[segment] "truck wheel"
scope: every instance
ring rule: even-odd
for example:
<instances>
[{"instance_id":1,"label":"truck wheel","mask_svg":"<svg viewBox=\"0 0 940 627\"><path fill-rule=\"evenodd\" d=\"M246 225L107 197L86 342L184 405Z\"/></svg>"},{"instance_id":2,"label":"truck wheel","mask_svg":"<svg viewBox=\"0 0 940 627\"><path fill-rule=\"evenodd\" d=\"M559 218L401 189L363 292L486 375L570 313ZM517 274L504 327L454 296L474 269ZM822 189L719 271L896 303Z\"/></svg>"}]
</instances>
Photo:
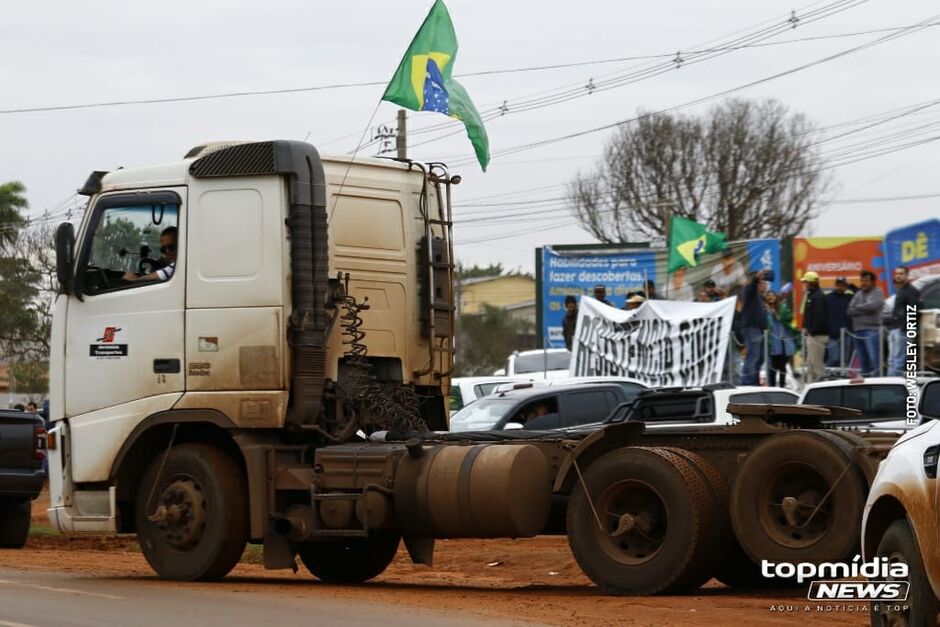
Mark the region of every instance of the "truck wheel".
<instances>
[{"instance_id":1,"label":"truck wheel","mask_svg":"<svg viewBox=\"0 0 940 627\"><path fill-rule=\"evenodd\" d=\"M884 627L898 625L935 625L940 608L940 603L934 594L926 574L921 552L908 521L902 519L894 522L888 527L879 544L876 553L875 559L885 557L891 562L902 562L907 564L909 569L908 578L898 581L909 581L910 586L907 601L895 604L888 602L870 602L870 620L872 627Z\"/></svg>"},{"instance_id":2,"label":"truck wheel","mask_svg":"<svg viewBox=\"0 0 940 627\"><path fill-rule=\"evenodd\" d=\"M567 524L569 545L580 567L591 580L608 593L620 595L643 595L689 591L701 582L703 564L710 553L712 497L705 482L684 458L661 448L629 447L609 452L590 465L583 474L584 485L578 480L568 505Z\"/></svg>"},{"instance_id":3,"label":"truck wheel","mask_svg":"<svg viewBox=\"0 0 940 627\"><path fill-rule=\"evenodd\" d=\"M31 500L15 500L13 501L0 501L0 548L20 548L24 546L28 538L31 519Z\"/></svg>"},{"instance_id":4,"label":"truck wheel","mask_svg":"<svg viewBox=\"0 0 940 627\"><path fill-rule=\"evenodd\" d=\"M136 506L136 520L139 544L146 559L159 576L168 579L187 581L212 580L224 577L240 559L248 538L248 519L247 488L242 470L229 456L214 447L201 444L181 444L171 449L153 494L152 503L146 503L161 465L162 453L155 458L140 484ZM149 516L160 518L153 522Z\"/></svg>"},{"instance_id":5,"label":"truck wheel","mask_svg":"<svg viewBox=\"0 0 940 627\"><path fill-rule=\"evenodd\" d=\"M367 538L348 538L299 544L298 553L303 563L310 573L322 581L329 583L360 583L371 579L381 574L393 560L397 552L401 535L396 531L383 530L374 532Z\"/></svg>"},{"instance_id":6,"label":"truck wheel","mask_svg":"<svg viewBox=\"0 0 940 627\"><path fill-rule=\"evenodd\" d=\"M703 551L703 563L698 580L692 587L699 587L713 577L718 577L734 538L729 512L729 492L726 481L714 465L699 454L685 449L664 446L663 449L681 457L688 462L705 482L712 501L711 513L706 518L711 521L709 526L710 538L707 544L709 551Z\"/></svg>"},{"instance_id":7,"label":"truck wheel","mask_svg":"<svg viewBox=\"0 0 940 627\"><path fill-rule=\"evenodd\" d=\"M752 451L741 466L733 484L731 498L731 514L734 530L741 545L754 561L795 562L807 561L815 563L846 560L855 554L859 541L862 512L866 496L866 485L848 450L849 444L840 439L825 437L825 433L795 430L771 436Z\"/></svg>"}]
</instances>

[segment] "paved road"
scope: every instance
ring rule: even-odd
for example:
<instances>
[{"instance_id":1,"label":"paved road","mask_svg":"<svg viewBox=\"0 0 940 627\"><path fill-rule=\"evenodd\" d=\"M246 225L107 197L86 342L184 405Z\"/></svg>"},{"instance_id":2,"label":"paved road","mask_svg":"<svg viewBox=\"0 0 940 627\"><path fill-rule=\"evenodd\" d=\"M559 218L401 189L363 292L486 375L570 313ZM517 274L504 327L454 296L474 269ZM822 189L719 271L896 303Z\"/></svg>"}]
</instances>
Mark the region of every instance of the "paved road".
<instances>
[{"instance_id":1,"label":"paved road","mask_svg":"<svg viewBox=\"0 0 940 627\"><path fill-rule=\"evenodd\" d=\"M192 626L207 627L235 627L313 625L319 626L338 625L349 626L468 627L516 624L505 620L488 620L475 617L458 617L451 613L422 610L367 601L368 591L364 590L362 602L330 598L303 582L285 592L282 587L275 592L265 591L263 581L252 579L252 587L261 591L246 591L238 583L204 584L194 587L147 579L120 579L6 569L0 569L0 627L98 627L114 625L142 627Z\"/></svg>"}]
</instances>

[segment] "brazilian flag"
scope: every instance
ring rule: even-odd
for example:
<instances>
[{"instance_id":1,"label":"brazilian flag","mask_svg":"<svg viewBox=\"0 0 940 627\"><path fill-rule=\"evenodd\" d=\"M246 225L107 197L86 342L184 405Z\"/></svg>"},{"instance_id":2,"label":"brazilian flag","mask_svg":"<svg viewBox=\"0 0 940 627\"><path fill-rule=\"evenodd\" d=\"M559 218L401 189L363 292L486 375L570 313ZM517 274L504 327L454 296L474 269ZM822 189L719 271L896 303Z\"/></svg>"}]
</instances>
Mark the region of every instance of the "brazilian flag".
<instances>
[{"instance_id":1,"label":"brazilian flag","mask_svg":"<svg viewBox=\"0 0 940 627\"><path fill-rule=\"evenodd\" d=\"M694 267L698 265L699 255L720 252L726 245L726 238L724 234L711 232L703 225L688 219L672 216L670 222L668 272L672 273L682 267Z\"/></svg>"},{"instance_id":2,"label":"brazilian flag","mask_svg":"<svg viewBox=\"0 0 940 627\"><path fill-rule=\"evenodd\" d=\"M489 143L481 117L464 88L451 77L458 46L454 28L448 11L442 0L436 0L424 22L416 34L386 89L382 99L416 111L432 111L442 113L463 122L481 167L485 171L489 161Z\"/></svg>"}]
</instances>

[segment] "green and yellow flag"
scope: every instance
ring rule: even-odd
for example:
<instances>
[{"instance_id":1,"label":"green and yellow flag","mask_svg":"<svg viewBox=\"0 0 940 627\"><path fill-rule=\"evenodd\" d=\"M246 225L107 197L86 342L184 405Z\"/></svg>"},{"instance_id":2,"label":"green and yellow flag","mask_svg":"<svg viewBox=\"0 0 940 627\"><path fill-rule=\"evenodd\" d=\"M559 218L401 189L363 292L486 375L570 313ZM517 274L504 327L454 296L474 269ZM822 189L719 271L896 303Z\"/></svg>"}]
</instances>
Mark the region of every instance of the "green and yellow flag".
<instances>
[{"instance_id":1,"label":"green and yellow flag","mask_svg":"<svg viewBox=\"0 0 940 627\"><path fill-rule=\"evenodd\" d=\"M726 245L726 238L724 234L711 232L703 225L688 219L672 216L670 222L668 272L672 273L682 267L694 267L698 265L699 255L720 252Z\"/></svg>"},{"instance_id":2,"label":"green and yellow flag","mask_svg":"<svg viewBox=\"0 0 940 627\"><path fill-rule=\"evenodd\" d=\"M480 115L463 87L451 77L458 46L451 18L442 0L436 0L424 22L416 34L386 89L382 99L416 111L433 111L445 114L463 122L481 167L485 171L489 161L489 149L488 138Z\"/></svg>"}]
</instances>

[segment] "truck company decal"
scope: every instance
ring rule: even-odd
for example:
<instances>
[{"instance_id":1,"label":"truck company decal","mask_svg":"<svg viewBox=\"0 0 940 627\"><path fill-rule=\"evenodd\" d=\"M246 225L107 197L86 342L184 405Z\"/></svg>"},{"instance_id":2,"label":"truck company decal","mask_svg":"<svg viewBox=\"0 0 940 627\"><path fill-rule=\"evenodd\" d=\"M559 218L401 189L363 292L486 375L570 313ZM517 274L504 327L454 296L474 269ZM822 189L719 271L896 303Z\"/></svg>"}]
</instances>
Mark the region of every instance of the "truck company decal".
<instances>
[{"instance_id":1,"label":"truck company decal","mask_svg":"<svg viewBox=\"0 0 940 627\"><path fill-rule=\"evenodd\" d=\"M590 297L581 298L570 369L571 376L623 376L633 378L653 386L694 386L720 381L724 369L736 299L731 298L715 303L690 303L653 300L630 312L607 306Z\"/></svg>"},{"instance_id":2,"label":"truck company decal","mask_svg":"<svg viewBox=\"0 0 940 627\"><path fill-rule=\"evenodd\" d=\"M125 343L115 343L118 333L122 331L121 327L111 326L106 326L103 331L101 337L96 338L96 343L89 344L89 356L98 359L119 359L128 356L128 345Z\"/></svg>"}]
</instances>

